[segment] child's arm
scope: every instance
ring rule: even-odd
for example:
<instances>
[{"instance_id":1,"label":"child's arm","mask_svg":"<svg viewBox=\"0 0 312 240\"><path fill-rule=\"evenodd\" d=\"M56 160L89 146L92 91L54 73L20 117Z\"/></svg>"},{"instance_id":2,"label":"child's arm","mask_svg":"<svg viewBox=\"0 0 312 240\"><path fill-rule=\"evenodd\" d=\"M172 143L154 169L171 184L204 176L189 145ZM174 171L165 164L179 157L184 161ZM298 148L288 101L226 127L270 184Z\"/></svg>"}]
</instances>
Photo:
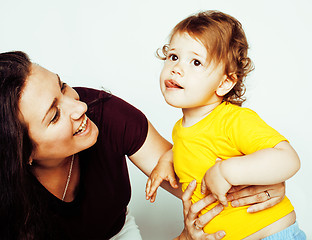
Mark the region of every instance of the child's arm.
<instances>
[{"instance_id":1,"label":"child's arm","mask_svg":"<svg viewBox=\"0 0 312 240\"><path fill-rule=\"evenodd\" d=\"M170 185L174 188L178 188L178 186L175 174L173 167L173 157L172 150L170 150L166 152L166 153L162 155L157 164L150 175L147 181L146 188L146 199L149 200L150 198L150 202L154 202L156 197L157 190L160 185L163 181L164 180L169 181Z\"/></svg>"},{"instance_id":2,"label":"child's arm","mask_svg":"<svg viewBox=\"0 0 312 240\"><path fill-rule=\"evenodd\" d=\"M215 165L208 170L205 175L203 181L204 185L210 190L223 205L227 205L226 194L232 185L263 185L280 183L292 177L300 168L300 161L298 155L288 142L284 141L278 144L273 148L263 149L248 155L241 156L230 158L225 161L217 161Z\"/></svg>"}]
</instances>

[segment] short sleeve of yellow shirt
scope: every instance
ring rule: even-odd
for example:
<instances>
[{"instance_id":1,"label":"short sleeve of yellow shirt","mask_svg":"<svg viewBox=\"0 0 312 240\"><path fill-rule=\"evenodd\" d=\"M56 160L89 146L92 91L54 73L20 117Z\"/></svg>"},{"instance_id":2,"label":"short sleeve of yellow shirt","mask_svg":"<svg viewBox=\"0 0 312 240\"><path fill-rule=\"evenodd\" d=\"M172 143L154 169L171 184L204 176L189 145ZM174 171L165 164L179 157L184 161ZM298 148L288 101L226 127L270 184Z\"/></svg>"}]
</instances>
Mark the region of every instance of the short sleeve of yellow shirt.
<instances>
[{"instance_id":1,"label":"short sleeve of yellow shirt","mask_svg":"<svg viewBox=\"0 0 312 240\"><path fill-rule=\"evenodd\" d=\"M281 134L267 124L259 117L257 113L247 108L241 108L232 105L231 108L229 105L229 111L227 124L228 124L227 132L229 137L231 141L240 152L244 154L250 154L259 150L267 148L272 148L277 144L282 141L288 141ZM230 110L233 108L234 111ZM236 110L241 109L238 111Z\"/></svg>"}]
</instances>

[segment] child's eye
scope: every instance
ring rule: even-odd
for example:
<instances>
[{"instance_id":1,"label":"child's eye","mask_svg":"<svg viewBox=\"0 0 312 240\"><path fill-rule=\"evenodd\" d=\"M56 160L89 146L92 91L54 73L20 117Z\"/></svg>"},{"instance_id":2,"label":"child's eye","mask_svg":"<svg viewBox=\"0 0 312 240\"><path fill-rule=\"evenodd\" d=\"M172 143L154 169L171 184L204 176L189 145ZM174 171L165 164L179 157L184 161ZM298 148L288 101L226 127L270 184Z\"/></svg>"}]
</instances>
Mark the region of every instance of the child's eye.
<instances>
[{"instance_id":1,"label":"child's eye","mask_svg":"<svg viewBox=\"0 0 312 240\"><path fill-rule=\"evenodd\" d=\"M198 66L202 65L200 61L195 59L193 61L194 66Z\"/></svg>"},{"instance_id":2,"label":"child's eye","mask_svg":"<svg viewBox=\"0 0 312 240\"><path fill-rule=\"evenodd\" d=\"M172 61L177 61L178 60L178 56L174 54L171 54L167 57Z\"/></svg>"},{"instance_id":3,"label":"child's eye","mask_svg":"<svg viewBox=\"0 0 312 240\"><path fill-rule=\"evenodd\" d=\"M49 122L53 124L57 122L60 116L60 110L57 106L56 111L54 116L51 120L51 121Z\"/></svg>"}]
</instances>

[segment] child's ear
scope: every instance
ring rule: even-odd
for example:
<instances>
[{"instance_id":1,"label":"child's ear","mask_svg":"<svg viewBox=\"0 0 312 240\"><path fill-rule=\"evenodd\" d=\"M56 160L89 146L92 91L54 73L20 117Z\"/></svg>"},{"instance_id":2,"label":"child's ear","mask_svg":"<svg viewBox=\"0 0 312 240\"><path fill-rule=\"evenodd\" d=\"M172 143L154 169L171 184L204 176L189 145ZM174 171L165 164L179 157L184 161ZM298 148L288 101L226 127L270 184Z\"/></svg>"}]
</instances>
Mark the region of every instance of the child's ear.
<instances>
[{"instance_id":1,"label":"child's ear","mask_svg":"<svg viewBox=\"0 0 312 240\"><path fill-rule=\"evenodd\" d=\"M231 74L221 81L216 91L216 93L219 97L223 97L224 96L229 92L231 91L231 90L235 85L237 81L237 75L235 73L231 73Z\"/></svg>"}]
</instances>

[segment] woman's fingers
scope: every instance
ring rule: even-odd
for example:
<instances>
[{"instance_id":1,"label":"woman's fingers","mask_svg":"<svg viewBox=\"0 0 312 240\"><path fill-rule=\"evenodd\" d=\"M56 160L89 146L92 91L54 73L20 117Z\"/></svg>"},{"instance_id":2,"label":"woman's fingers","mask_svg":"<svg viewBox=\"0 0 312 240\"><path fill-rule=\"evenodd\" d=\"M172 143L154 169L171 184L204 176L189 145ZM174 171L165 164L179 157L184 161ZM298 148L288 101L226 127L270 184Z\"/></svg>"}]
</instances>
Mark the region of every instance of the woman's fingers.
<instances>
[{"instance_id":1,"label":"woman's fingers","mask_svg":"<svg viewBox=\"0 0 312 240\"><path fill-rule=\"evenodd\" d=\"M262 185L242 186L236 186L231 188L228 195L228 199L234 200L237 199L250 196L254 196L258 194L269 190L271 197L277 197L284 198L285 194L285 184L284 182L276 184L272 185ZM261 197L260 201L264 200Z\"/></svg>"},{"instance_id":2,"label":"woman's fingers","mask_svg":"<svg viewBox=\"0 0 312 240\"><path fill-rule=\"evenodd\" d=\"M207 188L206 183L204 177L201 182L201 193L204 195L208 194L207 193Z\"/></svg>"},{"instance_id":3,"label":"woman's fingers","mask_svg":"<svg viewBox=\"0 0 312 240\"><path fill-rule=\"evenodd\" d=\"M213 234L207 234L205 237L206 240L217 240L221 239L225 236L225 232L224 231L220 231L218 232L217 232Z\"/></svg>"},{"instance_id":4,"label":"woman's fingers","mask_svg":"<svg viewBox=\"0 0 312 240\"><path fill-rule=\"evenodd\" d=\"M262 192L261 192L252 196L244 197L245 198L240 198L231 202L231 205L234 207L238 207L253 204L263 203L269 200L268 197L264 191ZM272 198L271 199L272 201Z\"/></svg>"},{"instance_id":5,"label":"woman's fingers","mask_svg":"<svg viewBox=\"0 0 312 240\"><path fill-rule=\"evenodd\" d=\"M184 211L184 216L185 218L188 214L190 208L192 204L191 201L191 197L196 188L196 180L193 180L188 186L182 196L183 207Z\"/></svg>"},{"instance_id":6,"label":"woman's fingers","mask_svg":"<svg viewBox=\"0 0 312 240\"><path fill-rule=\"evenodd\" d=\"M252 185L254 186L249 186L242 189L238 191L229 193L226 198L230 201L237 200L244 198L254 201L251 203L250 201L250 204L255 203L262 202L266 200L267 200L267 198L265 192L267 190L273 193L275 192L274 189L269 189L269 186L263 185Z\"/></svg>"},{"instance_id":7,"label":"woman's fingers","mask_svg":"<svg viewBox=\"0 0 312 240\"><path fill-rule=\"evenodd\" d=\"M210 210L202 216L198 217L198 214L206 207L211 204L215 202L216 200L211 194L193 204L192 205L191 198L193 193L196 188L196 182L194 179L188 186L182 196L183 205L184 211L184 219L185 227L183 231L178 239L201 240L207 239L210 240L217 240L222 239L225 235L225 231L220 231L214 234L210 234L204 233L203 228L212 219L221 212L223 208L221 204L216 205L213 209Z\"/></svg>"},{"instance_id":8,"label":"woman's fingers","mask_svg":"<svg viewBox=\"0 0 312 240\"><path fill-rule=\"evenodd\" d=\"M249 207L247 210L249 213L253 213L258 212L265 209L269 208L275 205L280 202L280 200L276 198L273 198L269 200L264 202L255 204Z\"/></svg>"},{"instance_id":9,"label":"woman's fingers","mask_svg":"<svg viewBox=\"0 0 312 240\"><path fill-rule=\"evenodd\" d=\"M204 227L206 225L216 216L223 210L223 208L222 204L219 204L217 205L206 213L202 215L196 219L196 225L199 226ZM212 198L210 198L210 199L206 201L206 205L203 205L204 207L209 205L214 202L211 202ZM204 199L207 198L206 196Z\"/></svg>"},{"instance_id":10,"label":"woman's fingers","mask_svg":"<svg viewBox=\"0 0 312 240\"><path fill-rule=\"evenodd\" d=\"M234 207L249 205L253 205L248 208L248 212L256 212L272 207L278 203L284 198L285 194L285 183L278 183L280 184L268 185L250 186L240 189L236 188L232 189L231 193L229 193L227 197L228 201L232 201L231 204Z\"/></svg>"},{"instance_id":11,"label":"woman's fingers","mask_svg":"<svg viewBox=\"0 0 312 240\"><path fill-rule=\"evenodd\" d=\"M215 202L217 200L210 194L197 202L191 205L189 212L189 217L191 220L195 220L197 217L197 216L202 209ZM206 225L205 223L204 225Z\"/></svg>"}]
</instances>

